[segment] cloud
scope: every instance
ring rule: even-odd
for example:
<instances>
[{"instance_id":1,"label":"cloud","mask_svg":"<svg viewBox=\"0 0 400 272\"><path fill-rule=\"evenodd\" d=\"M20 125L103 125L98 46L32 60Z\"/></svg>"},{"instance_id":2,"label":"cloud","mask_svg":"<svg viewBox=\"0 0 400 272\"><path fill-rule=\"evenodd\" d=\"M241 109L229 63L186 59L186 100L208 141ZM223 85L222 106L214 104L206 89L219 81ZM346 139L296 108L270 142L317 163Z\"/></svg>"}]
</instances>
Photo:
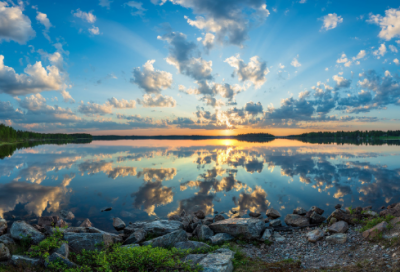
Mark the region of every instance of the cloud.
<instances>
[{"instance_id":1,"label":"cloud","mask_svg":"<svg viewBox=\"0 0 400 272\"><path fill-rule=\"evenodd\" d=\"M292 66L298 68L296 67L300 67L301 66L301 62L300 64L297 58L298 58L298 55L295 59L294 57L291 63Z\"/></svg>"},{"instance_id":2,"label":"cloud","mask_svg":"<svg viewBox=\"0 0 400 272\"><path fill-rule=\"evenodd\" d=\"M400 65L400 62L397 58L392 61L397 65Z\"/></svg>"},{"instance_id":3,"label":"cloud","mask_svg":"<svg viewBox=\"0 0 400 272\"><path fill-rule=\"evenodd\" d=\"M381 28L381 30L378 36L388 41L389 40L396 37L400 37L400 9L396 9L392 8L385 11L385 16L377 15L370 14L369 20L366 21L372 23L379 25Z\"/></svg>"},{"instance_id":4,"label":"cloud","mask_svg":"<svg viewBox=\"0 0 400 272\"><path fill-rule=\"evenodd\" d=\"M366 51L364 50L360 50L360 52L356 55L358 56L353 57L353 60L356 60L364 58L366 55Z\"/></svg>"},{"instance_id":5,"label":"cloud","mask_svg":"<svg viewBox=\"0 0 400 272\"><path fill-rule=\"evenodd\" d=\"M207 61L201 58L200 54L195 43L187 41L187 37L182 33L176 32L172 32L161 36L156 37L160 40L166 41L170 44L169 53L170 53L166 60L168 64L175 66L181 74L184 74L191 77L196 80L209 80L213 78L211 74L212 72L212 61Z\"/></svg>"},{"instance_id":6,"label":"cloud","mask_svg":"<svg viewBox=\"0 0 400 272\"><path fill-rule=\"evenodd\" d=\"M96 17L91 11L87 12L84 12L79 9L78 8L74 14L73 12L73 16L79 18L80 18L85 21L89 23L93 23L95 22L97 18Z\"/></svg>"},{"instance_id":7,"label":"cloud","mask_svg":"<svg viewBox=\"0 0 400 272\"><path fill-rule=\"evenodd\" d=\"M255 103L251 102L247 102L245 105L244 110L250 114L252 115L256 115L260 113L263 113L263 108L260 102Z\"/></svg>"},{"instance_id":8,"label":"cloud","mask_svg":"<svg viewBox=\"0 0 400 272\"><path fill-rule=\"evenodd\" d=\"M119 100L114 97L113 97L109 99L108 99L107 103L115 108L120 109L131 109L136 107L136 101L132 100L128 101L124 99Z\"/></svg>"},{"instance_id":9,"label":"cloud","mask_svg":"<svg viewBox=\"0 0 400 272\"><path fill-rule=\"evenodd\" d=\"M337 60L337 63L344 63L345 68L346 67L349 67L351 65L352 61L347 58L346 54L343 53L341 56L341 58Z\"/></svg>"},{"instance_id":10,"label":"cloud","mask_svg":"<svg viewBox=\"0 0 400 272\"><path fill-rule=\"evenodd\" d=\"M382 44L381 44L379 48L377 49L379 50L374 51L373 54L379 58L381 58L378 56L384 56L386 54L387 50L387 49L384 43Z\"/></svg>"},{"instance_id":11,"label":"cloud","mask_svg":"<svg viewBox=\"0 0 400 272\"><path fill-rule=\"evenodd\" d=\"M231 66L235 68L234 74L235 72L238 76L239 81L246 82L244 81L249 81L254 84L256 89L261 87L266 81L266 75L270 72L265 61L260 61L260 59L257 55L250 58L250 61L247 65L241 58L240 60L240 55L236 55L226 59L225 61Z\"/></svg>"},{"instance_id":12,"label":"cloud","mask_svg":"<svg viewBox=\"0 0 400 272\"><path fill-rule=\"evenodd\" d=\"M88 29L88 30L91 34L95 35L99 35L100 33L100 31L98 27L94 26L91 26L93 27Z\"/></svg>"},{"instance_id":13,"label":"cloud","mask_svg":"<svg viewBox=\"0 0 400 272\"><path fill-rule=\"evenodd\" d=\"M99 0L99 5L102 7L107 7L105 8L110 9L110 4L114 1L108 0Z\"/></svg>"},{"instance_id":14,"label":"cloud","mask_svg":"<svg viewBox=\"0 0 400 272\"><path fill-rule=\"evenodd\" d=\"M319 19L323 21L322 29L328 30L336 28L338 24L343 22L343 18L341 16L337 16L337 14L336 13L330 14L329 14Z\"/></svg>"},{"instance_id":15,"label":"cloud","mask_svg":"<svg viewBox=\"0 0 400 272\"><path fill-rule=\"evenodd\" d=\"M30 94L33 93L39 93L45 91L55 90L60 91L65 91L66 85L64 82L66 76L54 65L50 65L45 68L42 65L41 61L37 61L34 65L28 65L24 70L25 74L17 74L13 68L4 65L4 56L0 54L0 93L5 93L13 96ZM53 56L52 61L60 60Z\"/></svg>"},{"instance_id":16,"label":"cloud","mask_svg":"<svg viewBox=\"0 0 400 272\"><path fill-rule=\"evenodd\" d=\"M133 73L133 77L130 82L136 84L141 88L147 93L150 94L154 93L155 94L159 94L163 89L170 88L172 84L172 74L164 71L155 70L153 66L155 60L148 60L143 66L142 72L140 67L134 68Z\"/></svg>"},{"instance_id":17,"label":"cloud","mask_svg":"<svg viewBox=\"0 0 400 272\"><path fill-rule=\"evenodd\" d=\"M193 13L201 15L202 16L196 16L195 21L185 16L185 18L190 25L205 31L215 33L217 40L221 43L237 45L238 46L242 46L244 41L248 38L248 32L252 23L261 23L270 15L264 0L253 0L249 1L235 0L228 1L230 2L209 0L169 0L174 4L178 4L184 7L193 9ZM164 4L167 0L163 0Z\"/></svg>"},{"instance_id":18,"label":"cloud","mask_svg":"<svg viewBox=\"0 0 400 272\"><path fill-rule=\"evenodd\" d=\"M174 107L176 106L176 102L173 98L173 97L168 96L164 96L161 94L157 94L153 96L152 94L144 94L143 96L143 100L137 99L138 103L142 105L144 107Z\"/></svg>"},{"instance_id":19,"label":"cloud","mask_svg":"<svg viewBox=\"0 0 400 272\"><path fill-rule=\"evenodd\" d=\"M398 53L398 49L393 45L389 45L389 47L391 51L391 52Z\"/></svg>"},{"instance_id":20,"label":"cloud","mask_svg":"<svg viewBox=\"0 0 400 272\"><path fill-rule=\"evenodd\" d=\"M14 6L8 7L9 4L5 2L0 2L0 41L3 40L8 41L12 40L21 44L26 44L27 41L35 37L36 35L35 31L32 28L30 19L22 13L22 7L18 6Z\"/></svg>"},{"instance_id":21,"label":"cloud","mask_svg":"<svg viewBox=\"0 0 400 272\"><path fill-rule=\"evenodd\" d=\"M350 87L351 83L351 80L345 79L345 78L338 75L335 75L332 77L333 79L336 83L335 91L336 90L337 90L341 88L346 88Z\"/></svg>"},{"instance_id":22,"label":"cloud","mask_svg":"<svg viewBox=\"0 0 400 272\"><path fill-rule=\"evenodd\" d=\"M108 104L101 105L99 104L88 102L86 103L88 104L81 103L78 108L78 112L79 112L87 116L93 116L111 114L112 112L112 105Z\"/></svg>"},{"instance_id":23,"label":"cloud","mask_svg":"<svg viewBox=\"0 0 400 272\"><path fill-rule=\"evenodd\" d=\"M214 35L210 33L206 33L206 34L202 42L203 45L207 53L209 53L209 51L213 48L214 44L215 37Z\"/></svg>"},{"instance_id":24,"label":"cloud","mask_svg":"<svg viewBox=\"0 0 400 272\"><path fill-rule=\"evenodd\" d=\"M43 34L49 41L50 39L49 35L48 37L48 32L52 25L46 14L42 13L38 11L37 10L37 14L36 19L46 28L43 30Z\"/></svg>"},{"instance_id":25,"label":"cloud","mask_svg":"<svg viewBox=\"0 0 400 272\"><path fill-rule=\"evenodd\" d=\"M124 6L128 6L136 10L137 11L131 12L131 15L135 16L139 15L142 16L146 10L142 7L143 3L134 1L129 1L124 4Z\"/></svg>"}]
</instances>

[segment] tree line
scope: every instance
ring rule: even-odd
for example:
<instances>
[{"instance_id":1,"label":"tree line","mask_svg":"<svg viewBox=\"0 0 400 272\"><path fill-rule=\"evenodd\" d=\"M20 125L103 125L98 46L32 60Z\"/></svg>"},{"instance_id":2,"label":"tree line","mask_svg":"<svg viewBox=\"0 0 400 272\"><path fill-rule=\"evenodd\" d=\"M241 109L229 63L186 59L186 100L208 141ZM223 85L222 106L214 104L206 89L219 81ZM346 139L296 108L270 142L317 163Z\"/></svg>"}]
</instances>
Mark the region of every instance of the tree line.
<instances>
[{"instance_id":1,"label":"tree line","mask_svg":"<svg viewBox=\"0 0 400 272\"><path fill-rule=\"evenodd\" d=\"M7 142L27 141L32 140L68 140L85 139L92 140L92 135L84 133L69 134L57 133L39 133L26 131L16 130L10 126L7 126L3 124L0 124L0 141Z\"/></svg>"},{"instance_id":2,"label":"tree line","mask_svg":"<svg viewBox=\"0 0 400 272\"><path fill-rule=\"evenodd\" d=\"M391 130L385 131L375 130L365 131L355 130L357 131L352 131L344 132L346 131L328 132L313 132L305 133L298 135L293 135L294 137L311 138L323 138L344 139L371 139L385 137L400 137L400 130L394 130L396 131Z\"/></svg>"}]
</instances>

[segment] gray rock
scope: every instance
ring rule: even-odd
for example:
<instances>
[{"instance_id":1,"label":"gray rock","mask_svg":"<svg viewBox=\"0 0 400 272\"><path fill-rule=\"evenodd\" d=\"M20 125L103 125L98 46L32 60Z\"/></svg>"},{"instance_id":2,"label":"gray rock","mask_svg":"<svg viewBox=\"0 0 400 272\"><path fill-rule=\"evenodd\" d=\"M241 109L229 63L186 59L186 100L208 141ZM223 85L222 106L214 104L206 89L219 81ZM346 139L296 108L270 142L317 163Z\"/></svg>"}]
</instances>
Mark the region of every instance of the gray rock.
<instances>
[{"instance_id":1,"label":"gray rock","mask_svg":"<svg viewBox=\"0 0 400 272\"><path fill-rule=\"evenodd\" d=\"M66 232L64 234L64 238L68 243L72 251L78 253L82 251L83 249L88 250L100 250L113 244L113 240L111 235L107 234L95 233L72 233Z\"/></svg>"},{"instance_id":2,"label":"gray rock","mask_svg":"<svg viewBox=\"0 0 400 272\"><path fill-rule=\"evenodd\" d=\"M276 219L280 217L281 217L281 216L280 212L272 208L268 209L266 212L266 216L270 217L268 218Z\"/></svg>"},{"instance_id":3,"label":"gray rock","mask_svg":"<svg viewBox=\"0 0 400 272\"><path fill-rule=\"evenodd\" d=\"M178 230L183 229L183 225L182 223L178 221L168 220L156 220L158 221L148 222L137 222L126 227L124 231L124 233L127 228L129 233L129 234L134 232L138 229L142 229L146 231L147 233L151 233L157 235L162 235L174 232Z\"/></svg>"},{"instance_id":4,"label":"gray rock","mask_svg":"<svg viewBox=\"0 0 400 272\"><path fill-rule=\"evenodd\" d=\"M272 231L270 229L266 229L262 235L260 239L262 241L270 240L272 236Z\"/></svg>"},{"instance_id":5,"label":"gray rock","mask_svg":"<svg viewBox=\"0 0 400 272\"><path fill-rule=\"evenodd\" d=\"M191 232L194 230L191 228L191 224L193 221L193 215L192 215L188 214L190 215L185 215L182 219L181 221L183 226L183 229L187 231Z\"/></svg>"},{"instance_id":6,"label":"gray rock","mask_svg":"<svg viewBox=\"0 0 400 272\"><path fill-rule=\"evenodd\" d=\"M388 223L391 225L391 228L386 228L383 232L383 238L388 239L398 237L400 237L400 217L397 217L393 219Z\"/></svg>"},{"instance_id":7,"label":"gray rock","mask_svg":"<svg viewBox=\"0 0 400 272\"><path fill-rule=\"evenodd\" d=\"M319 224L325 221L326 219L326 218L322 216L315 211L314 210L310 217L310 220L312 224Z\"/></svg>"},{"instance_id":8,"label":"gray rock","mask_svg":"<svg viewBox=\"0 0 400 272\"><path fill-rule=\"evenodd\" d=\"M49 256L48 261L45 262L45 267L48 267L49 264L53 262L61 263L65 265L69 268L72 268L77 267L77 264L74 263L69 260L65 257L57 253L54 253Z\"/></svg>"},{"instance_id":9,"label":"gray rock","mask_svg":"<svg viewBox=\"0 0 400 272\"><path fill-rule=\"evenodd\" d=\"M233 265L232 261L234 257L234 252L233 252L229 250L227 253L227 251L219 253L215 253L209 254L198 263L198 264L202 266L204 272L232 272L233 270Z\"/></svg>"},{"instance_id":10,"label":"gray rock","mask_svg":"<svg viewBox=\"0 0 400 272\"><path fill-rule=\"evenodd\" d=\"M347 222L343 221L338 221L340 222L333 223L330 227L329 225L328 230L329 232L338 233L346 233L349 228L349 226Z\"/></svg>"},{"instance_id":11,"label":"gray rock","mask_svg":"<svg viewBox=\"0 0 400 272\"><path fill-rule=\"evenodd\" d=\"M320 215L322 215L324 212L324 210L319 208L320 207L314 206L313 205L310 209L310 211L313 211Z\"/></svg>"},{"instance_id":12,"label":"gray rock","mask_svg":"<svg viewBox=\"0 0 400 272\"><path fill-rule=\"evenodd\" d=\"M80 225L80 227L92 227L93 226L90 220L89 219L85 219Z\"/></svg>"},{"instance_id":13,"label":"gray rock","mask_svg":"<svg viewBox=\"0 0 400 272\"><path fill-rule=\"evenodd\" d=\"M71 220L75 218L75 216L72 212L63 210L60 211L60 217L61 215L62 219L69 220Z\"/></svg>"},{"instance_id":14,"label":"gray rock","mask_svg":"<svg viewBox=\"0 0 400 272\"><path fill-rule=\"evenodd\" d=\"M388 223L384 221L383 221L372 228L364 231L362 234L362 235L365 239L372 240L382 233L386 230L387 230L387 227Z\"/></svg>"},{"instance_id":15,"label":"gray rock","mask_svg":"<svg viewBox=\"0 0 400 272\"><path fill-rule=\"evenodd\" d=\"M198 219L204 219L205 217L205 213L201 210L199 210L193 213Z\"/></svg>"},{"instance_id":16,"label":"gray rock","mask_svg":"<svg viewBox=\"0 0 400 272\"><path fill-rule=\"evenodd\" d=\"M299 207L293 210L293 214L304 215L308 212L304 209L305 208Z\"/></svg>"},{"instance_id":17,"label":"gray rock","mask_svg":"<svg viewBox=\"0 0 400 272\"><path fill-rule=\"evenodd\" d=\"M363 215L369 217L378 217L379 215L379 214L373 211L369 210L368 210L364 212Z\"/></svg>"},{"instance_id":18,"label":"gray rock","mask_svg":"<svg viewBox=\"0 0 400 272\"><path fill-rule=\"evenodd\" d=\"M125 222L123 221L119 218L113 218L113 227L118 231L123 230L126 226Z\"/></svg>"},{"instance_id":19,"label":"gray rock","mask_svg":"<svg viewBox=\"0 0 400 272\"><path fill-rule=\"evenodd\" d=\"M13 224L10 231L11 236L14 240L19 241L29 236L33 244L38 244L43 240L45 239L45 235L40 232L36 229L24 221L17 221L13 223Z\"/></svg>"},{"instance_id":20,"label":"gray rock","mask_svg":"<svg viewBox=\"0 0 400 272\"><path fill-rule=\"evenodd\" d=\"M270 224L270 226L274 227L278 227L282 225L281 220L279 219L273 219L275 220L271 220L269 224Z\"/></svg>"},{"instance_id":21,"label":"gray rock","mask_svg":"<svg viewBox=\"0 0 400 272\"><path fill-rule=\"evenodd\" d=\"M191 267L194 267L208 255L206 254L189 254L181 260L183 261L181 262L189 263Z\"/></svg>"},{"instance_id":22,"label":"gray rock","mask_svg":"<svg viewBox=\"0 0 400 272\"><path fill-rule=\"evenodd\" d=\"M143 245L151 245L154 247L171 247L175 244L179 242L187 241L187 237L186 232L182 229L183 230L178 230L174 232L158 237L148 241L144 242Z\"/></svg>"},{"instance_id":23,"label":"gray rock","mask_svg":"<svg viewBox=\"0 0 400 272\"><path fill-rule=\"evenodd\" d=\"M48 226L55 227L56 224L59 219L58 216L41 216L38 221L38 225L43 227Z\"/></svg>"},{"instance_id":24,"label":"gray rock","mask_svg":"<svg viewBox=\"0 0 400 272\"><path fill-rule=\"evenodd\" d=\"M67 243L63 243L59 248L54 251L54 253L56 253L66 258L70 257L69 256L69 247Z\"/></svg>"},{"instance_id":25,"label":"gray rock","mask_svg":"<svg viewBox=\"0 0 400 272\"><path fill-rule=\"evenodd\" d=\"M287 239L285 238L278 233L279 232L274 232L273 235L273 239L277 242L283 242Z\"/></svg>"},{"instance_id":26,"label":"gray rock","mask_svg":"<svg viewBox=\"0 0 400 272\"><path fill-rule=\"evenodd\" d=\"M217 222L227 219L221 214L217 215L216 215L214 219L216 223Z\"/></svg>"},{"instance_id":27,"label":"gray rock","mask_svg":"<svg viewBox=\"0 0 400 272\"><path fill-rule=\"evenodd\" d=\"M94 227L70 227L66 229L65 232L72 233L92 233L103 234L111 236L112 240L113 243L117 243L122 242L122 238L120 236L113 233L109 233L101 230Z\"/></svg>"},{"instance_id":28,"label":"gray rock","mask_svg":"<svg viewBox=\"0 0 400 272\"><path fill-rule=\"evenodd\" d=\"M4 244L0 244L0 262L4 262L10 260L11 256L9 249Z\"/></svg>"},{"instance_id":29,"label":"gray rock","mask_svg":"<svg viewBox=\"0 0 400 272\"><path fill-rule=\"evenodd\" d=\"M285 218L285 223L289 226L297 227L301 227L308 226L309 224L309 218L294 214L287 214Z\"/></svg>"},{"instance_id":30,"label":"gray rock","mask_svg":"<svg viewBox=\"0 0 400 272\"><path fill-rule=\"evenodd\" d=\"M214 232L211 230L209 226L203 225L198 225L195 231L199 239L204 241L209 239L210 237L214 236Z\"/></svg>"},{"instance_id":31,"label":"gray rock","mask_svg":"<svg viewBox=\"0 0 400 272\"><path fill-rule=\"evenodd\" d=\"M232 235L225 233L219 233L215 235L209 238L209 239L213 245L220 245L226 242L226 241L230 241L235 239Z\"/></svg>"},{"instance_id":32,"label":"gray rock","mask_svg":"<svg viewBox=\"0 0 400 272\"><path fill-rule=\"evenodd\" d=\"M41 259L35 258L31 258L26 256L18 255L14 255L11 257L11 261L14 265L18 266L23 265L36 266L41 265L42 262Z\"/></svg>"},{"instance_id":33,"label":"gray rock","mask_svg":"<svg viewBox=\"0 0 400 272\"><path fill-rule=\"evenodd\" d=\"M216 233L226 233L235 236L243 235L246 239L258 239L261 235L262 232L265 228L265 224L263 220L250 218L231 218L222 221L216 222L210 225L211 230L212 230Z\"/></svg>"},{"instance_id":34,"label":"gray rock","mask_svg":"<svg viewBox=\"0 0 400 272\"><path fill-rule=\"evenodd\" d=\"M202 220L202 223L205 225L211 225L213 223L214 219L215 218L206 218Z\"/></svg>"},{"instance_id":35,"label":"gray rock","mask_svg":"<svg viewBox=\"0 0 400 272\"><path fill-rule=\"evenodd\" d=\"M1 236L0 237L0 244L3 244L12 251L17 248L17 246L16 242L12 239L10 234L5 234Z\"/></svg>"},{"instance_id":36,"label":"gray rock","mask_svg":"<svg viewBox=\"0 0 400 272\"><path fill-rule=\"evenodd\" d=\"M140 246L139 244L127 244L129 245L125 245L121 246L124 248L128 248L128 249L137 247L141 247Z\"/></svg>"},{"instance_id":37,"label":"gray rock","mask_svg":"<svg viewBox=\"0 0 400 272\"><path fill-rule=\"evenodd\" d=\"M182 241L184 242L179 242L174 244L174 247L180 249L186 250L191 249L205 248L209 248L210 246L202 242L190 241Z\"/></svg>"},{"instance_id":38,"label":"gray rock","mask_svg":"<svg viewBox=\"0 0 400 272\"><path fill-rule=\"evenodd\" d=\"M7 221L5 219L1 218L0 219L0 236L6 233L7 229Z\"/></svg>"},{"instance_id":39,"label":"gray rock","mask_svg":"<svg viewBox=\"0 0 400 272\"><path fill-rule=\"evenodd\" d=\"M316 229L312 231L311 231L306 234L306 236L309 242L313 242L314 243L318 241L319 240L323 239L324 235L324 232L320 229Z\"/></svg>"},{"instance_id":40,"label":"gray rock","mask_svg":"<svg viewBox=\"0 0 400 272\"><path fill-rule=\"evenodd\" d=\"M146 239L147 233L146 231L142 229L138 229L133 233L124 241L124 245L132 244L137 243L139 243L145 240Z\"/></svg>"},{"instance_id":41,"label":"gray rock","mask_svg":"<svg viewBox=\"0 0 400 272\"><path fill-rule=\"evenodd\" d=\"M339 244L344 244L347 240L347 235L342 233L337 233L339 234L336 234L329 236L326 237L326 241L330 243Z\"/></svg>"},{"instance_id":42,"label":"gray rock","mask_svg":"<svg viewBox=\"0 0 400 272\"><path fill-rule=\"evenodd\" d=\"M257 218L258 217L262 214L260 213L254 212L250 212L249 215L251 217Z\"/></svg>"}]
</instances>

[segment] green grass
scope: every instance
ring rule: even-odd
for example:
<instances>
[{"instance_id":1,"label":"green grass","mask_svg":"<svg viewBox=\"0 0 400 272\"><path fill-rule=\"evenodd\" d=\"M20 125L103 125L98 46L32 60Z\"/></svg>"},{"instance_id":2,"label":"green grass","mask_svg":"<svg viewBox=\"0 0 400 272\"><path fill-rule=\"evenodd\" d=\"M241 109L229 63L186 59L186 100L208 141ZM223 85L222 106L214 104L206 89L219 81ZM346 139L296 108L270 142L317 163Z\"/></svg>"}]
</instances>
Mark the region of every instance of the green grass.
<instances>
[{"instance_id":1,"label":"green grass","mask_svg":"<svg viewBox=\"0 0 400 272\"><path fill-rule=\"evenodd\" d=\"M384 221L385 221L390 224L387 226L388 228L389 229L393 227L392 225L391 227L390 221L395 218L395 217L391 215L388 215L384 217L379 217L368 219L361 220L361 224L363 224L363 226L360 230L360 232L363 232L374 227L380 223Z\"/></svg>"}]
</instances>

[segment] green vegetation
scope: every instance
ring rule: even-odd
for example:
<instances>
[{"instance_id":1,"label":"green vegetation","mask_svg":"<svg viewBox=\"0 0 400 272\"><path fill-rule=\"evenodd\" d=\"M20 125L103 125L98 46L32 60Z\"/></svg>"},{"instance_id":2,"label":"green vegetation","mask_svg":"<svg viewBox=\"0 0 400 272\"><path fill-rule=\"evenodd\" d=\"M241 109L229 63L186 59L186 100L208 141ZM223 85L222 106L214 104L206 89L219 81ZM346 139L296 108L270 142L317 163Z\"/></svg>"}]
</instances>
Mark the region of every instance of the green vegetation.
<instances>
[{"instance_id":1,"label":"green vegetation","mask_svg":"<svg viewBox=\"0 0 400 272\"><path fill-rule=\"evenodd\" d=\"M400 138L400 130L392 131L393 130L383 131L374 130L368 131L363 131L355 130L357 131L352 131L344 132L346 131L328 132L314 132L306 133L298 135L294 135L294 137L309 138L329 138L338 140L339 139L365 139L363 140L370 139L378 139Z\"/></svg>"},{"instance_id":2,"label":"green vegetation","mask_svg":"<svg viewBox=\"0 0 400 272\"><path fill-rule=\"evenodd\" d=\"M56 230L53 235L52 235L48 237L42 241L37 245L32 245L30 249L27 253L28 256L35 257L39 257L45 259L49 257L51 251L58 248L63 244L61 243L67 243L66 241L62 241L63 235L63 234L59 229L57 226Z\"/></svg>"},{"instance_id":3,"label":"green vegetation","mask_svg":"<svg viewBox=\"0 0 400 272\"><path fill-rule=\"evenodd\" d=\"M363 224L363 226L360 230L360 232L364 232L366 230L370 229L374 227L380 223L384 221L385 221L388 223L389 223L388 227L390 228L390 222L391 220L395 218L395 217L391 215L388 215L384 217L379 217L368 219L361 220L361 224Z\"/></svg>"},{"instance_id":4,"label":"green vegetation","mask_svg":"<svg viewBox=\"0 0 400 272\"><path fill-rule=\"evenodd\" d=\"M60 133L52 134L38 133L18 130L18 131L11 127L0 123L0 142L7 143L14 143L32 140L68 140L83 139L87 139L91 140L92 136L89 134L64 134Z\"/></svg>"}]
</instances>

